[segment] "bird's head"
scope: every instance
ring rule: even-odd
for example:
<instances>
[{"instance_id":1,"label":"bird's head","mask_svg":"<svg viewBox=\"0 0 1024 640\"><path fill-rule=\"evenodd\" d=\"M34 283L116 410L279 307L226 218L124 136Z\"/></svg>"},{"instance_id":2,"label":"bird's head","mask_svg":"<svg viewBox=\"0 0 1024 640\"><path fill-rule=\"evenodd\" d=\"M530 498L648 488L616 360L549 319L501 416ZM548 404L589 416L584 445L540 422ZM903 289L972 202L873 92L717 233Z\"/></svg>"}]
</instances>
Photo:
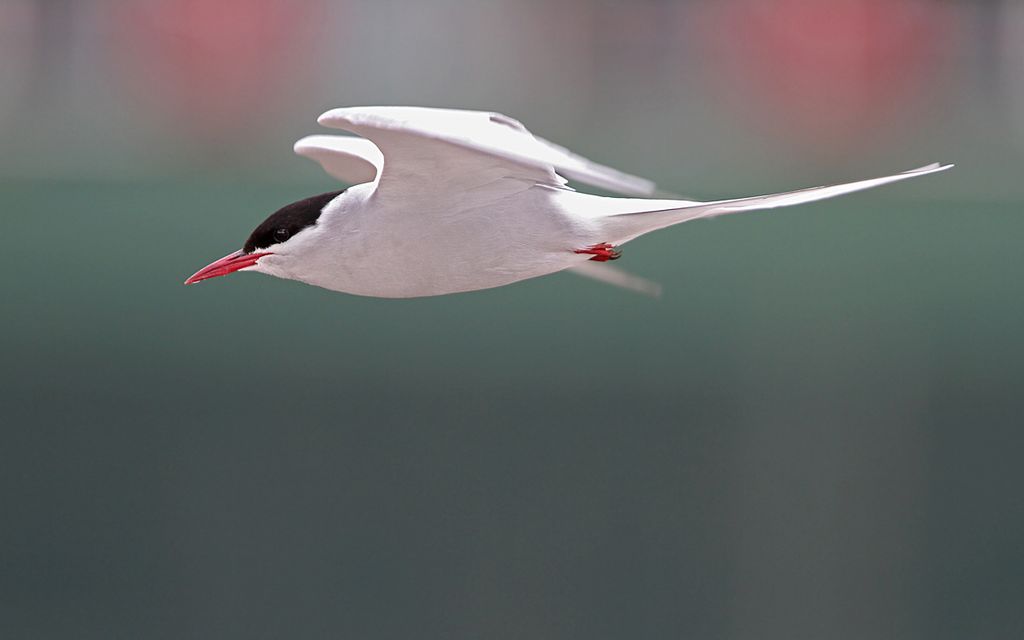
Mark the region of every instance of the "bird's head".
<instances>
[{"instance_id":1,"label":"bird's head","mask_svg":"<svg viewBox=\"0 0 1024 640\"><path fill-rule=\"evenodd\" d=\"M307 198L287 205L272 214L251 233L242 248L202 268L185 281L186 285L244 270L263 271L279 276L289 259L301 253L312 229L316 224L326 206L343 192L336 191ZM269 262L263 260L273 256Z\"/></svg>"}]
</instances>

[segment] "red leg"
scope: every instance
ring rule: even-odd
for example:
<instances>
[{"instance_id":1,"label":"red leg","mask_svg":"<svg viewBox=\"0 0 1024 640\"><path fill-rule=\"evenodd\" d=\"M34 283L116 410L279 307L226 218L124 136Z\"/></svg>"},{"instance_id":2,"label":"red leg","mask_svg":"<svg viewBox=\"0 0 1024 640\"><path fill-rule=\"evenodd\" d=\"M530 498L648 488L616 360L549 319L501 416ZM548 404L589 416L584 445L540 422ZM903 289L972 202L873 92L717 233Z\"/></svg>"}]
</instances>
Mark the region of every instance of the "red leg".
<instances>
[{"instance_id":1,"label":"red leg","mask_svg":"<svg viewBox=\"0 0 1024 640\"><path fill-rule=\"evenodd\" d=\"M611 260L615 260L621 257L621 252L612 245L607 243L601 243L582 249L576 249L573 253L582 254L592 254L590 260L595 261L603 262Z\"/></svg>"}]
</instances>

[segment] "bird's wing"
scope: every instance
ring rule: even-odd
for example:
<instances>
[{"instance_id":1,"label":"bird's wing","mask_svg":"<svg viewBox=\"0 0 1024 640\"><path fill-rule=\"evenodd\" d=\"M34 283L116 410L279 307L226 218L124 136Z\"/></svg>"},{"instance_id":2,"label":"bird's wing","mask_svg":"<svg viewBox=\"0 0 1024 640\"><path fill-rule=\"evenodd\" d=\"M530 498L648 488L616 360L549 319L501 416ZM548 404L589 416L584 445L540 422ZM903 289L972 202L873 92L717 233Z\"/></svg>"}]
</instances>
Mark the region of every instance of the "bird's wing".
<instances>
[{"instance_id":1,"label":"bird's wing","mask_svg":"<svg viewBox=\"0 0 1024 640\"><path fill-rule=\"evenodd\" d=\"M550 155L555 171L571 180L618 194L628 196L650 197L660 193L656 184L651 180L625 173L615 169L592 161L538 136L533 136L534 140L544 148L546 154Z\"/></svg>"},{"instance_id":2,"label":"bird's wing","mask_svg":"<svg viewBox=\"0 0 1024 640\"><path fill-rule=\"evenodd\" d=\"M397 188L413 190L452 188L446 182L451 179L464 189L492 181L495 176L524 179L536 183L562 187L567 182L563 177L625 195L650 196L658 190L653 182L595 163L532 134L518 121L498 113L476 111L411 107L355 107L335 109L324 113L318 120L320 124L349 131L370 139L383 154L384 164L380 174L380 188L385 191Z\"/></svg>"},{"instance_id":3,"label":"bird's wing","mask_svg":"<svg viewBox=\"0 0 1024 640\"><path fill-rule=\"evenodd\" d=\"M301 139L295 143L294 150L296 154L307 157L318 162L329 175L349 184L359 184L375 180L383 165L383 156L378 148L370 141L364 138L349 136L327 135L312 135Z\"/></svg>"},{"instance_id":4,"label":"bird's wing","mask_svg":"<svg viewBox=\"0 0 1024 640\"><path fill-rule=\"evenodd\" d=\"M630 273L625 270L606 263L587 261L567 269L569 272L610 285L626 289L649 297L658 298L662 295L662 286L658 283Z\"/></svg>"}]
</instances>

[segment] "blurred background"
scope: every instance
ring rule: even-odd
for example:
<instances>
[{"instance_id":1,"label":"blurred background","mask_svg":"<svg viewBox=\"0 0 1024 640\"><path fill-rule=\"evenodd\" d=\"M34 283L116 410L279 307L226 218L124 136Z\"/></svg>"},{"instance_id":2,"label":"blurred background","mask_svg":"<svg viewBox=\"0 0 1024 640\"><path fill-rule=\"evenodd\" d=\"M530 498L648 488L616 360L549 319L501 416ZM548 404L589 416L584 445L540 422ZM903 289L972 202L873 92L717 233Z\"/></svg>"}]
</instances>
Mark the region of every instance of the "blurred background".
<instances>
[{"instance_id":1,"label":"blurred background","mask_svg":"<svg viewBox=\"0 0 1024 640\"><path fill-rule=\"evenodd\" d=\"M1024 305L1020 280L1024 267L1024 5L1017 1L842 0L596 1L487 0L0 0L0 262L0 638L1017 638L1024 632L1024 471ZM955 171L823 203L682 225L630 243L619 265L666 285L656 301L564 274L451 298L396 301L356 298L248 273L185 288L187 275L238 246L262 218L287 202L336 188L317 166L289 150L327 108L368 103L487 108L517 117L542 136L693 198L725 198L883 175L938 161L956 162Z\"/></svg>"}]
</instances>

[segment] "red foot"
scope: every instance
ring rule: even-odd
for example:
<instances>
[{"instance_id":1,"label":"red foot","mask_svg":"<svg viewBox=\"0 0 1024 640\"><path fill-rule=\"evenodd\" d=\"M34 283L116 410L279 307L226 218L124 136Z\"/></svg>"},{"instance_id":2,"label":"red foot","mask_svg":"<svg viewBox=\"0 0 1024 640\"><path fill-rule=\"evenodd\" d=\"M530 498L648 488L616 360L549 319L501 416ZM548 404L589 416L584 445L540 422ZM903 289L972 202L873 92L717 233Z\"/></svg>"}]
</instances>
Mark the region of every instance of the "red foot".
<instances>
[{"instance_id":1,"label":"red foot","mask_svg":"<svg viewBox=\"0 0 1024 640\"><path fill-rule=\"evenodd\" d=\"M584 249L576 249L573 253L582 254L592 254L590 260L594 261L603 262L611 260L615 260L621 257L621 252L612 245L607 243L600 243Z\"/></svg>"}]
</instances>

